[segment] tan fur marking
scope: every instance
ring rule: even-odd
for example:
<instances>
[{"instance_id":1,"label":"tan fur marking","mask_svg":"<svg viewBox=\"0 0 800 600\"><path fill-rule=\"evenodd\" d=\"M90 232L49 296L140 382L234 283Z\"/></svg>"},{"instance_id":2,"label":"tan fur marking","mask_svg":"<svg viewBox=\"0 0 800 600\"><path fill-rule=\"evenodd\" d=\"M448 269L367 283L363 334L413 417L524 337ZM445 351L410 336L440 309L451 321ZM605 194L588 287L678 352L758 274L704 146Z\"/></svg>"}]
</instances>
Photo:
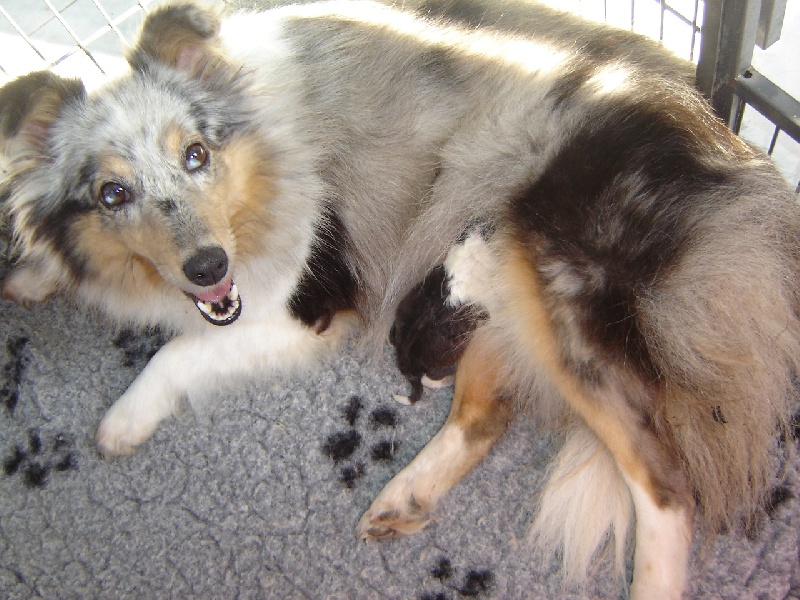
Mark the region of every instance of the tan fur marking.
<instances>
[{"instance_id":1,"label":"tan fur marking","mask_svg":"<svg viewBox=\"0 0 800 600\"><path fill-rule=\"evenodd\" d=\"M630 424L630 416L621 400L614 403L605 403L599 398L592 397L572 373L563 365L559 342L543 298L538 275L521 248L512 248L500 267L512 292L509 299L509 308L520 322L520 329L526 333L519 337L530 356L544 369L564 399L605 444L621 468L632 480L637 482L657 501L659 497L651 472L641 458L641 450L635 445L635 427ZM614 412L607 405L613 404Z\"/></svg>"},{"instance_id":2,"label":"tan fur marking","mask_svg":"<svg viewBox=\"0 0 800 600\"><path fill-rule=\"evenodd\" d=\"M164 147L170 155L177 156L182 156L187 145L187 137L186 132L182 129L173 125L165 127L163 134L163 141Z\"/></svg>"},{"instance_id":3,"label":"tan fur marking","mask_svg":"<svg viewBox=\"0 0 800 600\"><path fill-rule=\"evenodd\" d=\"M75 242L80 252L87 260L89 267L98 277L113 279L114 286L122 288L129 297L140 297L150 291L159 290L165 291L171 288L161 275L157 267L143 253L137 252L119 236L103 227L100 215L90 214L80 218L74 229L77 233ZM151 244L155 243L155 237L150 237L147 241Z\"/></svg>"},{"instance_id":4,"label":"tan fur marking","mask_svg":"<svg viewBox=\"0 0 800 600\"><path fill-rule=\"evenodd\" d=\"M135 172L132 165L127 161L117 156L111 155L104 155L99 159L97 174L93 186L93 193L99 194L99 188L105 183L111 181L121 183L133 180Z\"/></svg>"},{"instance_id":5,"label":"tan fur marking","mask_svg":"<svg viewBox=\"0 0 800 600\"><path fill-rule=\"evenodd\" d=\"M493 351L492 334L484 328L475 332L459 362L456 377L456 388L449 416L442 428L408 466L390 481L360 521L357 530L361 539L381 539L414 533L426 525L437 505L447 492L484 458L494 444L505 432L511 419L512 405L499 398L501 365L498 352Z\"/></svg>"},{"instance_id":6,"label":"tan fur marking","mask_svg":"<svg viewBox=\"0 0 800 600\"><path fill-rule=\"evenodd\" d=\"M233 140L223 149L216 153L216 159L223 162L224 174L211 194L211 200L205 205L206 209L200 213L204 220L210 224L218 220L220 215L227 215L228 223L224 226L233 232L236 238L236 252L239 257L248 257L258 255L268 251L267 242L269 236L264 235L264 231L270 231L275 225L275 221L270 212L270 201L277 193L277 178L272 169L268 154L259 140L252 136L241 136Z\"/></svg>"},{"instance_id":7,"label":"tan fur marking","mask_svg":"<svg viewBox=\"0 0 800 600\"><path fill-rule=\"evenodd\" d=\"M512 417L512 403L503 399L499 376L502 370L498 353L492 351L492 346L488 342L488 334L479 330L469 343L458 364L455 379L455 390L450 412L445 425L454 425L463 430L470 449L477 446L473 442L489 442L483 453L505 432Z\"/></svg>"}]
</instances>

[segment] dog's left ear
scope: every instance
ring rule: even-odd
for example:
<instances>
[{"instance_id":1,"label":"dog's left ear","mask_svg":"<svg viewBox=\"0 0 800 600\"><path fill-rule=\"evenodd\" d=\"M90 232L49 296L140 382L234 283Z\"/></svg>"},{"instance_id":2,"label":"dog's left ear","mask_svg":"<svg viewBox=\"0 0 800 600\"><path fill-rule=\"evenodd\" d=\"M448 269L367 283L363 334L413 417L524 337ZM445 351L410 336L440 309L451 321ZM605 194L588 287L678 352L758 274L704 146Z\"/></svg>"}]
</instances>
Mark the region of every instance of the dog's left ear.
<instances>
[{"instance_id":1,"label":"dog's left ear","mask_svg":"<svg viewBox=\"0 0 800 600\"><path fill-rule=\"evenodd\" d=\"M0 153L11 160L30 158L42 161L48 154L47 149L50 142L51 129L66 104L84 101L86 96L85 88L80 80L63 78L47 71L38 71L18 78L0 88Z\"/></svg>"},{"instance_id":2,"label":"dog's left ear","mask_svg":"<svg viewBox=\"0 0 800 600\"><path fill-rule=\"evenodd\" d=\"M219 56L217 38L220 28L220 18L217 12L191 3L164 6L149 14L144 21L137 43L127 55L127 60L133 69L142 70L149 61L155 60L173 66L197 76L201 75L206 67Z\"/></svg>"}]
</instances>

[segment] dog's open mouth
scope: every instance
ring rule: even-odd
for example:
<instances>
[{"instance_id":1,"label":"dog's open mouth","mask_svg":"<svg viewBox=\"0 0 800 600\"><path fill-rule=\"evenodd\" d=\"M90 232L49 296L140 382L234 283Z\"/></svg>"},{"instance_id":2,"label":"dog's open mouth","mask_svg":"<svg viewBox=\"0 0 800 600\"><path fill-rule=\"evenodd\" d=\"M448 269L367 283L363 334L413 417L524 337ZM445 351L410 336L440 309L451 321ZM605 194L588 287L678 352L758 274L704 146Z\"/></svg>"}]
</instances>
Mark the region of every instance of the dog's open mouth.
<instances>
[{"instance_id":1,"label":"dog's open mouth","mask_svg":"<svg viewBox=\"0 0 800 600\"><path fill-rule=\"evenodd\" d=\"M242 302L235 284L231 280L216 286L209 291L196 295L189 294L202 315L207 321L215 325L222 326L230 324L240 316L242 308Z\"/></svg>"}]
</instances>

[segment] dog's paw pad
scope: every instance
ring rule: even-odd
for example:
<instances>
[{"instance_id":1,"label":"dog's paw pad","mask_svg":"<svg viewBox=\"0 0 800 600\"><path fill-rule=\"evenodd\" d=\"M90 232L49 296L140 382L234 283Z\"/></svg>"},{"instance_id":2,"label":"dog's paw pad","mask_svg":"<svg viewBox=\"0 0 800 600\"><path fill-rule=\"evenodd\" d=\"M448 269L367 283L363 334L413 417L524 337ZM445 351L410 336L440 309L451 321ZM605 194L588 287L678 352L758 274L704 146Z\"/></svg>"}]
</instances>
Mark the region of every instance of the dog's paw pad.
<instances>
[{"instance_id":1,"label":"dog's paw pad","mask_svg":"<svg viewBox=\"0 0 800 600\"><path fill-rule=\"evenodd\" d=\"M401 514L397 511L386 511L372 518L369 514L364 515L357 528L357 537L363 541L368 541L399 538L419 532L430 521L430 517L412 517Z\"/></svg>"},{"instance_id":2,"label":"dog's paw pad","mask_svg":"<svg viewBox=\"0 0 800 600\"><path fill-rule=\"evenodd\" d=\"M98 449L102 456L106 458L129 455L135 452L142 443L149 437L149 433L145 434L138 434L131 420L109 412L102 421L97 431L95 439Z\"/></svg>"},{"instance_id":3,"label":"dog's paw pad","mask_svg":"<svg viewBox=\"0 0 800 600\"><path fill-rule=\"evenodd\" d=\"M431 519L430 511L426 510L412 495L404 502L402 508L387 501L376 500L371 507L361 518L357 527L357 537L364 541L396 538L417 533L427 525Z\"/></svg>"}]
</instances>

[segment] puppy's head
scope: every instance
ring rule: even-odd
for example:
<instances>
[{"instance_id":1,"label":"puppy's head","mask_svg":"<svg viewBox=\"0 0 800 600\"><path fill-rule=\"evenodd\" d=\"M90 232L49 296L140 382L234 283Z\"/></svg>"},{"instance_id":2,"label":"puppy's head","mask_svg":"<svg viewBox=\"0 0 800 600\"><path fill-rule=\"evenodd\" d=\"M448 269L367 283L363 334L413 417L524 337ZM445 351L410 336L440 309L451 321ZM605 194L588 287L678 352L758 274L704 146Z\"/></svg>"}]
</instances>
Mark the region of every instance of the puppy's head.
<instances>
[{"instance_id":1,"label":"puppy's head","mask_svg":"<svg viewBox=\"0 0 800 600\"><path fill-rule=\"evenodd\" d=\"M131 304L149 305L180 302L183 311L191 297L206 319L216 324L230 323L242 308L233 282L238 260L260 251L258 230L270 227L269 200L275 189L269 152L254 130L239 69L224 62L217 45L218 21L214 14L188 4L154 11L145 21L138 45L130 52L131 74L88 97L80 83L42 72L23 77L0 89L0 148L5 156L5 172L0 195L3 211L10 219L20 265L5 280L4 295L19 301L38 301L60 288L77 288L122 317Z\"/></svg>"}]
</instances>

